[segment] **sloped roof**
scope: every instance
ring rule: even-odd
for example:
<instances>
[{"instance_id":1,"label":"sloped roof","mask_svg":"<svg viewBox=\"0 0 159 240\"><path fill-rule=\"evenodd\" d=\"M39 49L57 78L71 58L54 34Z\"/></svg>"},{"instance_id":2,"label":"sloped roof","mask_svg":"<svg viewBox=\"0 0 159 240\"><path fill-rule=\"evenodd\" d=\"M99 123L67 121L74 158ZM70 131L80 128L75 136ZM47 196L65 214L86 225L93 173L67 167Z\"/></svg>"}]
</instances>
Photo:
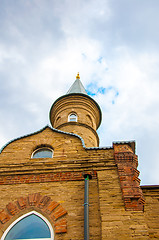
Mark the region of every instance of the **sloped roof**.
<instances>
[{"instance_id":1,"label":"sloped roof","mask_svg":"<svg viewBox=\"0 0 159 240\"><path fill-rule=\"evenodd\" d=\"M76 78L75 82L74 82L66 94L76 93L80 93L88 95L87 94L87 93L82 83L79 78Z\"/></svg>"},{"instance_id":2,"label":"sloped roof","mask_svg":"<svg viewBox=\"0 0 159 240\"><path fill-rule=\"evenodd\" d=\"M81 81L80 80L79 72L76 77L76 79L66 94L62 96L55 100L56 101L52 104L49 115L50 121L51 123L51 113L54 106L58 101L64 98L72 95L72 96L76 95L76 96L80 95L79 96L83 95L83 97L85 97L91 100L97 107L99 111L100 118L99 123L97 127L97 129L98 129L101 123L102 117L102 113L100 108L98 104L92 97L88 95Z\"/></svg>"}]
</instances>

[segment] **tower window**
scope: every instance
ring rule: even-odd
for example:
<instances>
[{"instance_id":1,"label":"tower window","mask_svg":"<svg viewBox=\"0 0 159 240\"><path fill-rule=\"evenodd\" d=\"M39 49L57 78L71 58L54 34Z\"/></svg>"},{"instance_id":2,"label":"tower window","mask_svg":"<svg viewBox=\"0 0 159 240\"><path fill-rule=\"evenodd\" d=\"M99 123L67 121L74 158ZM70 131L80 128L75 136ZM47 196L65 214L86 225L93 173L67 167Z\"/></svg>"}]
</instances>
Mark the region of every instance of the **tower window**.
<instances>
[{"instance_id":1,"label":"tower window","mask_svg":"<svg viewBox=\"0 0 159 240\"><path fill-rule=\"evenodd\" d=\"M77 122L77 115L75 113L71 113L68 118L68 121L71 122Z\"/></svg>"},{"instance_id":2,"label":"tower window","mask_svg":"<svg viewBox=\"0 0 159 240\"><path fill-rule=\"evenodd\" d=\"M42 148L35 150L32 155L32 158L52 158L53 156L53 150L48 148Z\"/></svg>"}]
</instances>

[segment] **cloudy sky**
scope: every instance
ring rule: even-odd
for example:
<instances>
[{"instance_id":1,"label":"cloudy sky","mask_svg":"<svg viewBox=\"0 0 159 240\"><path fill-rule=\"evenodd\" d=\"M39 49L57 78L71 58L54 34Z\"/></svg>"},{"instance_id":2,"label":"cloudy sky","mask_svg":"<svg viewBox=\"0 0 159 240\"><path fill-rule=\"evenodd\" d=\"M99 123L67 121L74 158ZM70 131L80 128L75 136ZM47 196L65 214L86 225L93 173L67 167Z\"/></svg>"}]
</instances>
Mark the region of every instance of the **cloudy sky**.
<instances>
[{"instance_id":1,"label":"cloudy sky","mask_svg":"<svg viewBox=\"0 0 159 240\"><path fill-rule=\"evenodd\" d=\"M0 0L0 148L10 140L38 130L49 124L49 111L52 104L57 98L66 93L74 81L77 73L80 72L81 81L90 95L96 100L101 107L103 115L101 127L98 131L100 139L100 146L112 146L113 141L136 140L136 152L139 156L139 165L141 184L145 185L150 184L154 185L159 184L159 161L158 157L159 139L159 41L159 0L153 0L58 0Z\"/></svg>"}]
</instances>

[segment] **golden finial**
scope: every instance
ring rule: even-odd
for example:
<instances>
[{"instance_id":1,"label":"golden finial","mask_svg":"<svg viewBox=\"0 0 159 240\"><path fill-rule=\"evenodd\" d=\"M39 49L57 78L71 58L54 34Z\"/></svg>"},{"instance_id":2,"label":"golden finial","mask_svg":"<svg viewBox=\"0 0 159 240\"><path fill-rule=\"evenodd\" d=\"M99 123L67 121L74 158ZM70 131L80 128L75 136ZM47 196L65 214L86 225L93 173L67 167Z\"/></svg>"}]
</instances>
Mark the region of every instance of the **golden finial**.
<instances>
[{"instance_id":1,"label":"golden finial","mask_svg":"<svg viewBox=\"0 0 159 240\"><path fill-rule=\"evenodd\" d=\"M76 79L80 79L79 73L78 71L76 78Z\"/></svg>"}]
</instances>

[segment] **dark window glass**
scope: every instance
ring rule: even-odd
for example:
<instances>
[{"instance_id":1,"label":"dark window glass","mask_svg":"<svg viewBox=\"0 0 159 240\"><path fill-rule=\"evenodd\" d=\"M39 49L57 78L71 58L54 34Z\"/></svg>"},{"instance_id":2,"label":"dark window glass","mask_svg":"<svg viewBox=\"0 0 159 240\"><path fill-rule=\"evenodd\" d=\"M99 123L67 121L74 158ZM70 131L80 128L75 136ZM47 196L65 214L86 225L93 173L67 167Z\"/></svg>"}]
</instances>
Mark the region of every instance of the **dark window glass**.
<instances>
[{"instance_id":1,"label":"dark window glass","mask_svg":"<svg viewBox=\"0 0 159 240\"><path fill-rule=\"evenodd\" d=\"M40 149L34 152L32 158L52 158L53 156L53 151L49 149L47 149L43 148L45 149Z\"/></svg>"},{"instance_id":2,"label":"dark window glass","mask_svg":"<svg viewBox=\"0 0 159 240\"><path fill-rule=\"evenodd\" d=\"M8 233L5 238L5 240L18 240L23 239L21 240L28 239L51 239L51 235L50 230L48 226L44 220L38 216L34 214L32 214L30 215L25 217L14 225Z\"/></svg>"}]
</instances>

